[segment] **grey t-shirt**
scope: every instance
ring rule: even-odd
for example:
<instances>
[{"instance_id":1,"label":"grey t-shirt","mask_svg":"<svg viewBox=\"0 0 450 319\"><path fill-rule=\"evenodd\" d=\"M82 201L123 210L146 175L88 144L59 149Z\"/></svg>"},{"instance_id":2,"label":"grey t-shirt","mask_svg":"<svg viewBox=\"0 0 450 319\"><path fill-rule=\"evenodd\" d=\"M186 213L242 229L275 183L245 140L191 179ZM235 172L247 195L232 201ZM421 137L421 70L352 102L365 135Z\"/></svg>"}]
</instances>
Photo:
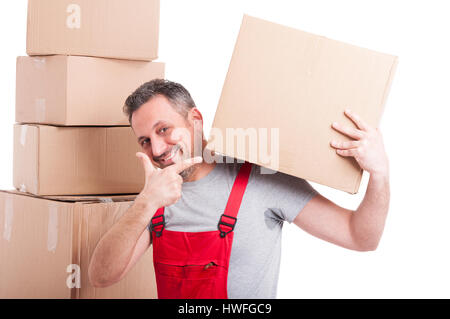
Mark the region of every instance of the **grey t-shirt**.
<instances>
[{"instance_id":1,"label":"grey t-shirt","mask_svg":"<svg viewBox=\"0 0 450 319\"><path fill-rule=\"evenodd\" d=\"M237 218L230 260L227 288L229 299L248 298L276 298L281 252L281 233L284 220L291 223L310 199L317 193L307 181L279 172L272 174L261 174L261 168L254 163ZM182 198L174 204L165 208L166 229L174 231L193 232L199 232L217 230L218 221L225 208L233 184L242 162L226 163L224 159L222 163L217 163L213 170L206 176L196 181L182 183Z\"/></svg>"}]
</instances>

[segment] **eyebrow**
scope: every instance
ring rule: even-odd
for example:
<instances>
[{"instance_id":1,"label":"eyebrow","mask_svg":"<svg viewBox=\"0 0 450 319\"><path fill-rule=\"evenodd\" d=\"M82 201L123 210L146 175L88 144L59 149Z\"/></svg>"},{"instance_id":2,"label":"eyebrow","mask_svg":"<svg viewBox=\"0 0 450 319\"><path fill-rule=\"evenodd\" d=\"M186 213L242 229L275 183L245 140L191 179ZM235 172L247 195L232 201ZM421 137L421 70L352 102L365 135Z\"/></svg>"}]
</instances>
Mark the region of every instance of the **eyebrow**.
<instances>
[{"instance_id":1,"label":"eyebrow","mask_svg":"<svg viewBox=\"0 0 450 319\"><path fill-rule=\"evenodd\" d=\"M156 128L159 124L164 123L164 121L163 120L159 120L152 126L152 130ZM140 136L138 139L138 144L142 139L149 138L146 136Z\"/></svg>"}]
</instances>

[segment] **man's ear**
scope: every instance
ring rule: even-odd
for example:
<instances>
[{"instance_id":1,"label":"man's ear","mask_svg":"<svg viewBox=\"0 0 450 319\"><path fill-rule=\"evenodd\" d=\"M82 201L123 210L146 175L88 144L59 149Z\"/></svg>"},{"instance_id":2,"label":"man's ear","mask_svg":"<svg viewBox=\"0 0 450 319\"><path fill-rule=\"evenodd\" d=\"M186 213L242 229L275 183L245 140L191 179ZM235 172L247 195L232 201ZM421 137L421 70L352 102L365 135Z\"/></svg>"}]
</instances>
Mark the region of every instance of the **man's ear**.
<instances>
[{"instance_id":1,"label":"man's ear","mask_svg":"<svg viewBox=\"0 0 450 319\"><path fill-rule=\"evenodd\" d=\"M203 152L203 148L205 137L204 139L203 128L203 118L201 113L198 109L194 107L189 111L190 123L193 128L193 140L194 138L193 146L193 150L194 156L202 156Z\"/></svg>"},{"instance_id":2,"label":"man's ear","mask_svg":"<svg viewBox=\"0 0 450 319\"><path fill-rule=\"evenodd\" d=\"M203 118L201 112L195 107L191 109L190 109L188 113L188 119L189 121L193 126L194 122L199 121L203 124Z\"/></svg>"}]
</instances>

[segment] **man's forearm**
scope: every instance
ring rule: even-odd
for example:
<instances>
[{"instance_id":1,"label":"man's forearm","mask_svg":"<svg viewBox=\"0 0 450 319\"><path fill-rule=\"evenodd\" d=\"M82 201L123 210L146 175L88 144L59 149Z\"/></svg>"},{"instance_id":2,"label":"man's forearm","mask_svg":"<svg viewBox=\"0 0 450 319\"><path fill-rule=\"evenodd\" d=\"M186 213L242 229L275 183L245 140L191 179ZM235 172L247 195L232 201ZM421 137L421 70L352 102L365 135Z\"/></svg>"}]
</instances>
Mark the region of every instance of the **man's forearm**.
<instances>
[{"instance_id":1,"label":"man's forearm","mask_svg":"<svg viewBox=\"0 0 450 319\"><path fill-rule=\"evenodd\" d=\"M89 268L89 275L91 280L95 281L97 285L108 285L117 280L125 269L128 264L133 253L134 248L140 236L148 224L151 217L156 209L149 204L143 204L136 201L102 238L99 242L93 254Z\"/></svg>"},{"instance_id":2,"label":"man's forearm","mask_svg":"<svg viewBox=\"0 0 450 319\"><path fill-rule=\"evenodd\" d=\"M373 250L377 247L382 235L389 207L390 196L389 173L384 174L371 174L365 196L357 210L352 214L350 226L355 239L360 245L363 250Z\"/></svg>"}]
</instances>

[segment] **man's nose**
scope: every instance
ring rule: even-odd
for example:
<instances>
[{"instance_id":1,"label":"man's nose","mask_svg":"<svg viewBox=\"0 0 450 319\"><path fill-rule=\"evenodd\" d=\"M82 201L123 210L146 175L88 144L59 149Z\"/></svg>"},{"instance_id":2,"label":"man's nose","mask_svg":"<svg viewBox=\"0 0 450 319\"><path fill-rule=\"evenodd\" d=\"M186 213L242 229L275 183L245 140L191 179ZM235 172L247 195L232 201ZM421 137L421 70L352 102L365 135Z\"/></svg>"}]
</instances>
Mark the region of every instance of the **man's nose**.
<instances>
[{"instance_id":1,"label":"man's nose","mask_svg":"<svg viewBox=\"0 0 450 319\"><path fill-rule=\"evenodd\" d=\"M164 140L156 138L158 139L152 139L152 153L153 157L157 157L162 155L163 154L169 149L168 145L164 142Z\"/></svg>"}]
</instances>

